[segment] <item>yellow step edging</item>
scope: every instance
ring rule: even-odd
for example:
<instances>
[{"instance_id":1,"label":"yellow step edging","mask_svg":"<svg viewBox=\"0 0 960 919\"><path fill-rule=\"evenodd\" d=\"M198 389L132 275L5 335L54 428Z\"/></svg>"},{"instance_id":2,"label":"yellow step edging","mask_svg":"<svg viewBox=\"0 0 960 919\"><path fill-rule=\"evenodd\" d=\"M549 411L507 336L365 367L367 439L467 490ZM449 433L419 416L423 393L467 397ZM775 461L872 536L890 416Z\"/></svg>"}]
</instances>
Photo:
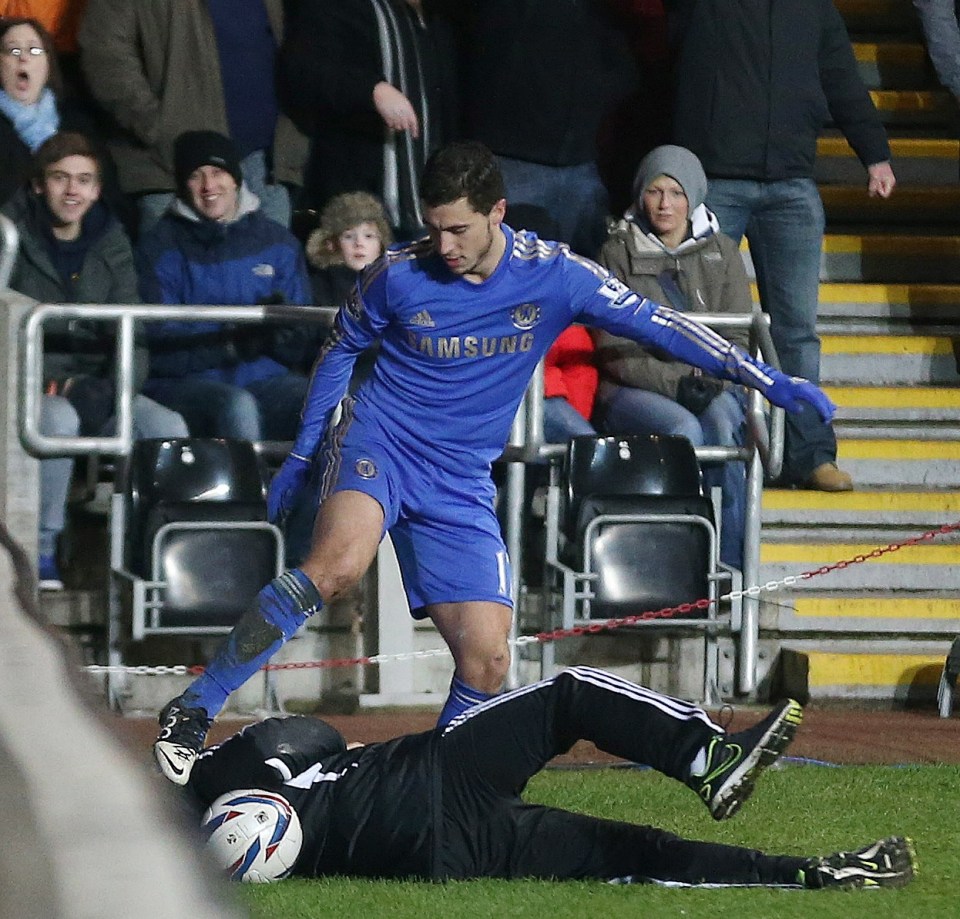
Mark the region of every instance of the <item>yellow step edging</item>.
<instances>
[{"instance_id":1,"label":"yellow step edging","mask_svg":"<svg viewBox=\"0 0 960 919\"><path fill-rule=\"evenodd\" d=\"M804 618L898 619L960 619L960 599L910 598L881 598L875 599L838 597L834 598L798 598L795 602L795 616Z\"/></svg>"},{"instance_id":2,"label":"yellow step edging","mask_svg":"<svg viewBox=\"0 0 960 919\"><path fill-rule=\"evenodd\" d=\"M894 159L916 158L947 159L956 162L960 153L960 141L949 139L917 138L890 138L889 145ZM821 157L856 157L855 153L844 137L819 137L817 143L817 155Z\"/></svg>"},{"instance_id":3,"label":"yellow step edging","mask_svg":"<svg viewBox=\"0 0 960 919\"><path fill-rule=\"evenodd\" d=\"M846 408L934 408L953 409L960 408L960 388L936 387L891 387L887 386L867 387L823 386L824 390L837 405Z\"/></svg>"},{"instance_id":4,"label":"yellow step edging","mask_svg":"<svg viewBox=\"0 0 960 919\"><path fill-rule=\"evenodd\" d=\"M960 441L932 441L881 439L842 439L838 441L840 459L861 459L918 461L927 460L960 461Z\"/></svg>"},{"instance_id":5,"label":"yellow step edging","mask_svg":"<svg viewBox=\"0 0 960 919\"><path fill-rule=\"evenodd\" d=\"M835 510L865 512L893 512L914 511L948 513L956 513L960 520L960 492L904 492L882 491L855 491L843 493L828 493L809 490L779 489L764 489L762 497L763 510Z\"/></svg>"},{"instance_id":6,"label":"yellow step edging","mask_svg":"<svg viewBox=\"0 0 960 919\"><path fill-rule=\"evenodd\" d=\"M813 651L807 653L809 669L808 682L809 687L846 686L864 686L881 687L886 686L935 685L939 682L944 662L944 656L895 654L845 654Z\"/></svg>"},{"instance_id":7,"label":"yellow step edging","mask_svg":"<svg viewBox=\"0 0 960 919\"><path fill-rule=\"evenodd\" d=\"M923 46L918 42L907 43L897 42L852 42L855 59L861 63L878 63L923 64L926 59L926 53Z\"/></svg>"},{"instance_id":8,"label":"yellow step edging","mask_svg":"<svg viewBox=\"0 0 960 919\"><path fill-rule=\"evenodd\" d=\"M931 235L828 234L823 239L823 252L827 254L846 254L859 253L868 255L901 256L926 259L948 257L954 257L960 254L960 236L952 235L945 236Z\"/></svg>"},{"instance_id":9,"label":"yellow step edging","mask_svg":"<svg viewBox=\"0 0 960 919\"><path fill-rule=\"evenodd\" d=\"M858 556L867 556L876 549L882 547L875 544L859 544L820 542L805 543L764 541L760 548L760 564L786 563L802 567L829 564L852 559ZM907 566L922 565L953 566L960 565L960 545L922 544L904 546L896 551L888 552L875 558L869 558L861 564L874 564Z\"/></svg>"},{"instance_id":10,"label":"yellow step edging","mask_svg":"<svg viewBox=\"0 0 960 919\"><path fill-rule=\"evenodd\" d=\"M821 303L872 303L881 302L917 305L960 305L960 284L890 284L843 282L823 282L819 288L819 298ZM759 297L754 283L754 299Z\"/></svg>"},{"instance_id":11,"label":"yellow step edging","mask_svg":"<svg viewBox=\"0 0 960 919\"><path fill-rule=\"evenodd\" d=\"M948 101L948 95L946 91L871 90L869 94L879 112L937 112L946 110Z\"/></svg>"},{"instance_id":12,"label":"yellow step edging","mask_svg":"<svg viewBox=\"0 0 960 919\"><path fill-rule=\"evenodd\" d=\"M953 355L952 338L944 336L887 335L823 335L821 339L821 354L900 354Z\"/></svg>"}]
</instances>

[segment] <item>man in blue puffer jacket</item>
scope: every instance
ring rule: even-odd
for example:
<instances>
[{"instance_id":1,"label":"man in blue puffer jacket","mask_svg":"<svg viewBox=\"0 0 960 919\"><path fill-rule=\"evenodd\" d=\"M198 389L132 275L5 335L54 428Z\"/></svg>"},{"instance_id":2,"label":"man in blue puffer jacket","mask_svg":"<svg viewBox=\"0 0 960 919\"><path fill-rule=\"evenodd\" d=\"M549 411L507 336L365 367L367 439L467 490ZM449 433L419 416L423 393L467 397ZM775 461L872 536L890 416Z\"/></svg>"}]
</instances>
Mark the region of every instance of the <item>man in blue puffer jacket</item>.
<instances>
[{"instance_id":1,"label":"man in blue puffer jacket","mask_svg":"<svg viewBox=\"0 0 960 919\"><path fill-rule=\"evenodd\" d=\"M310 304L310 287L302 248L294 235L262 214L257 197L243 184L237 150L228 138L210 130L181 133L174 146L177 196L157 225L142 238L138 252L141 295L144 303L250 305L269 303ZM298 330L287 326L165 321L147 325L152 372L143 389L150 397L183 414L194 435L230 437L255 441L266 439L289 440L295 435L307 387L307 378L288 369L301 365L315 327L307 322Z\"/></svg>"}]
</instances>

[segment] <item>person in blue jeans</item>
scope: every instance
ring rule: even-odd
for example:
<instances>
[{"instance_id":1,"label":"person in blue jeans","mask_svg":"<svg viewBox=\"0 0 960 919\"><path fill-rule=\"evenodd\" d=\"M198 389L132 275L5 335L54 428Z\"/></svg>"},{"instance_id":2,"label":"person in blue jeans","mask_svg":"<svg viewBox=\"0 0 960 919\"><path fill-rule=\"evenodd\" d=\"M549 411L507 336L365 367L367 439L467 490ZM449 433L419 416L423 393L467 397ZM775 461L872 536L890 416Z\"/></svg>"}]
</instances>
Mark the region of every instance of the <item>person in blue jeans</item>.
<instances>
[{"instance_id":1,"label":"person in blue jeans","mask_svg":"<svg viewBox=\"0 0 960 919\"><path fill-rule=\"evenodd\" d=\"M44 303L137 303L137 279L131 245L118 219L101 200L102 170L101 157L88 137L76 132L61 131L50 136L35 153L31 185L20 190L4 209L19 231L19 245L9 287ZM43 365L44 393L40 407L39 431L47 437L64 437L112 435L115 430L112 356L115 352L114 329L110 324L79 319L51 321L45 324ZM58 559L58 542L66 524L68 495L75 462L71 456L56 456L41 461L38 549L38 578L40 590L63 589ZM182 416L136 392L132 404L133 437L182 437L188 432ZM146 348L135 349L135 368L138 382L146 375Z\"/></svg>"},{"instance_id":2,"label":"person in blue jeans","mask_svg":"<svg viewBox=\"0 0 960 919\"><path fill-rule=\"evenodd\" d=\"M250 305L267 303L308 304L312 301L304 254L294 235L262 214L257 197L244 184L236 146L225 136L208 130L181 133L173 146L178 194L157 226L141 238L138 252L141 295L144 303ZM191 434L251 440L289 440L294 436L307 389L307 378L289 368L300 366L316 335L308 322L299 329L280 325L230 325L217 321L165 321L147 324L147 333L151 356L151 373L143 389L148 396L184 415Z\"/></svg>"},{"instance_id":3,"label":"person in blue jeans","mask_svg":"<svg viewBox=\"0 0 960 919\"><path fill-rule=\"evenodd\" d=\"M825 218L814 175L817 137L828 121L842 133L867 171L867 194L887 198L896 184L886 132L861 77L845 25L832 0L757 2L753 0L665 0L672 35L678 39L674 101L673 140L696 152L710 181L706 202L719 221L720 229L737 243L746 235L756 272L762 310L770 315L772 337L783 372L819 382L820 344L816 329L820 264ZM787 418L782 484L826 491L848 491L854 487L850 475L837 467L837 443L832 425L806 409Z\"/></svg>"},{"instance_id":4,"label":"person in blue jeans","mask_svg":"<svg viewBox=\"0 0 960 919\"><path fill-rule=\"evenodd\" d=\"M682 312L750 314L754 309L747 277L736 245L719 231L716 218L703 204L708 182L697 157L685 148L668 145L656 148L641 161L634 182L634 201L602 247L599 261L633 290ZM744 442L746 395L743 387L721 382L658 350L597 330L597 363L601 379L594 416L598 427L605 433L671 434L685 436L695 446L741 446ZM721 561L742 569L746 492L744 463L732 461L703 466L704 485L721 487ZM730 340L744 348L749 348L749 329L724 329Z\"/></svg>"}]
</instances>

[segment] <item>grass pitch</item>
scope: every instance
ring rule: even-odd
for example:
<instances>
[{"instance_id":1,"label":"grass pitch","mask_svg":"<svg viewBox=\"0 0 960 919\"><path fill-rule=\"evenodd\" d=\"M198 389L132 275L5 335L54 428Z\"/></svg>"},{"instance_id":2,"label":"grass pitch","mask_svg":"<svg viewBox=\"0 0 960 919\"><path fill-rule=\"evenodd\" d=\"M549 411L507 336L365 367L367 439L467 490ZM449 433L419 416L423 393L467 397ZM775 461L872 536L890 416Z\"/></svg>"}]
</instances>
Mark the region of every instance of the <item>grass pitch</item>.
<instances>
[{"instance_id":1,"label":"grass pitch","mask_svg":"<svg viewBox=\"0 0 960 919\"><path fill-rule=\"evenodd\" d=\"M269 886L241 885L238 894L256 919L306 919L375 916L379 919L546 919L612 919L616 917L677 917L681 919L883 919L889 917L920 919L957 915L960 886L960 766L832 767L787 764L766 773L744 810L727 822L716 823L688 789L653 772L629 769L548 771L536 777L525 796L530 800L609 818L657 825L687 837L760 848L771 853L809 855L859 847L885 835L902 834L913 838L920 866L919 878L903 890L835 891L769 890L676 890L642 886L614 887L599 882L479 881L440 884L339 879L291 880Z\"/></svg>"}]
</instances>

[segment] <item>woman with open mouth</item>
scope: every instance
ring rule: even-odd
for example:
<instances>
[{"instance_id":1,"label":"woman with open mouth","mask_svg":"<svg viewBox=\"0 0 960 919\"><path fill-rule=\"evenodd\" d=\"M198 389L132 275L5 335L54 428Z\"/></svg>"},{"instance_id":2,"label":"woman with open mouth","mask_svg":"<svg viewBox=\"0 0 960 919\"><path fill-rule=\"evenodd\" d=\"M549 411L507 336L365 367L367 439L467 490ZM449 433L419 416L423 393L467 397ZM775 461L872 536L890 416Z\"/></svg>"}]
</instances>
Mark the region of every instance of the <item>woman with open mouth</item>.
<instances>
[{"instance_id":1,"label":"woman with open mouth","mask_svg":"<svg viewBox=\"0 0 960 919\"><path fill-rule=\"evenodd\" d=\"M61 128L61 115L58 97L61 87L60 74L51 37L38 21L27 18L7 18L0 25L0 205L5 204L30 175L33 154L41 144Z\"/></svg>"}]
</instances>

